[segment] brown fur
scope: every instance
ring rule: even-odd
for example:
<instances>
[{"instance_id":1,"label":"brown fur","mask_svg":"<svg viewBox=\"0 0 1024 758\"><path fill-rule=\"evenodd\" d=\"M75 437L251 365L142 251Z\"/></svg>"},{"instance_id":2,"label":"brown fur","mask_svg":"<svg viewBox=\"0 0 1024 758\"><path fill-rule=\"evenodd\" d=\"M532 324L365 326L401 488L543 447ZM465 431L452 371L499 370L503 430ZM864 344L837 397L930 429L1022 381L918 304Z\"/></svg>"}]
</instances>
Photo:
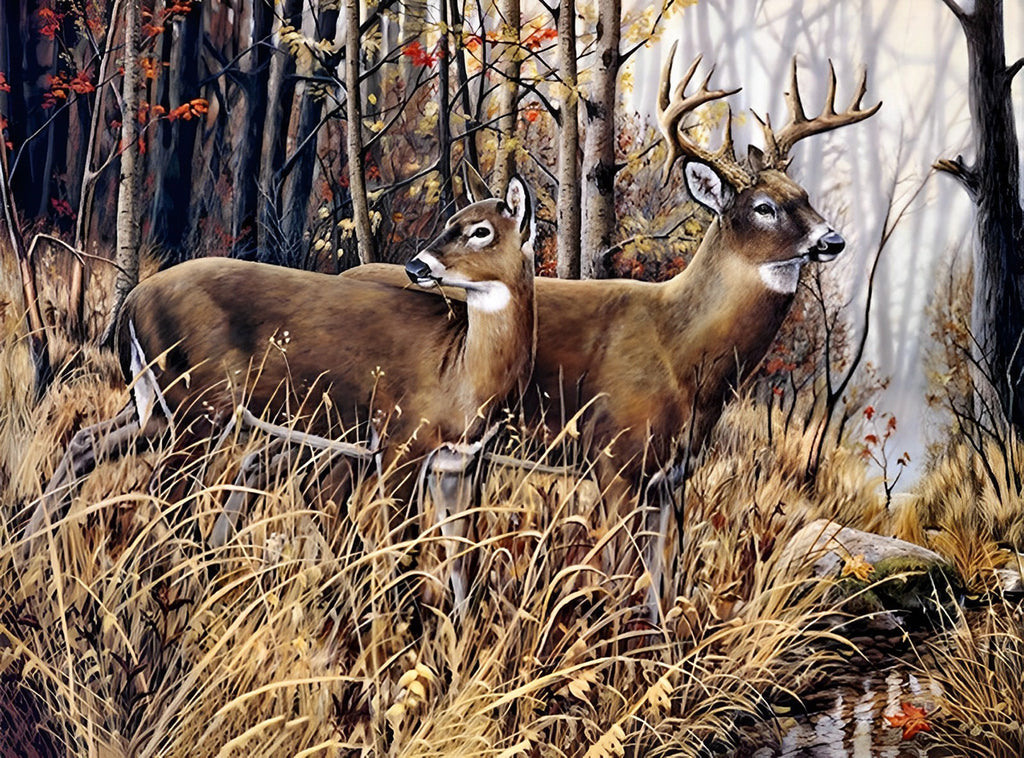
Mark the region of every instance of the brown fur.
<instances>
[{"instance_id":1,"label":"brown fur","mask_svg":"<svg viewBox=\"0 0 1024 758\"><path fill-rule=\"evenodd\" d=\"M806 192L778 170L764 170L753 187L740 193L727 213L711 225L691 264L673 279L660 284L620 280L575 281L540 278L536 281L538 344L534 371L526 399L528 416L555 428L590 402L585 428L597 453L612 443L612 458L600 456L606 480L618 470L634 485L664 466L680 460L693 421L692 452L698 452L734 389L760 364L788 311L794 297L767 289L758 272L758 264L789 259L802 252L797 245L823 220L809 205ZM773 199L782 215L779 228L769 233L753 225L751 205L759 195ZM400 284L401 267L375 264L345 271L344 278Z\"/></svg>"},{"instance_id":2,"label":"brown fur","mask_svg":"<svg viewBox=\"0 0 1024 758\"><path fill-rule=\"evenodd\" d=\"M375 417L394 448L416 435L408 454L419 455L446 441L456 441L480 434L484 417L529 373L532 360L534 320L532 268L521 251L515 220L497 216L492 200L463 210L431 248L449 269L457 269L464 278L503 281L513 294L509 307L496 314L449 307L444 300L405 282L402 288L228 259L202 259L175 266L144 281L128 296L120 321L117 340L125 375L129 378L130 322L171 407L182 425L201 415L225 417L240 403L278 424L302 413L300 403L308 396L307 406L316 407L325 393L346 428ZM498 235L485 252L463 251L459 225L481 216L491 219Z\"/></svg>"}]
</instances>

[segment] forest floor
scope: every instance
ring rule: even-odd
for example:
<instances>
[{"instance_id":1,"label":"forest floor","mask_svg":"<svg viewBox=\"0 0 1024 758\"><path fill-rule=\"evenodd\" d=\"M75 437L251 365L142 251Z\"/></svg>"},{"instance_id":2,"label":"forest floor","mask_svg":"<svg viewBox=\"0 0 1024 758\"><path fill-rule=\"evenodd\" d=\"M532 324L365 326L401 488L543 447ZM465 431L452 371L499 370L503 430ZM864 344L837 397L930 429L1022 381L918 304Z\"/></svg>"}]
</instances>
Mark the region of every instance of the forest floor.
<instances>
[{"instance_id":1,"label":"forest floor","mask_svg":"<svg viewBox=\"0 0 1024 758\"><path fill-rule=\"evenodd\" d=\"M1000 569L1012 568L1024 540L1024 508L1017 490L988 481L976 456L953 448L909 495L887 505L878 475L853 441L837 441L812 483L804 477L812 436L796 428L780 434L784 419L748 398L734 401L718 425L710 450L682 494L683 544L671 529L671 558L652 620L641 530L644 513L633 503L607 505L589 477L483 464L468 539L446 541L429 510L412 514L367 481L338 502L319 493L313 472L325 461L308 455L251 495L236 538L217 550L203 542L234 483L241 458L260 447L259 435L237 435L196 455L197 467L153 478L171 450L166 441L100 465L69 492L70 506L27 549L20 534L75 430L113 415L127 400L113 356L93 347L54 347L72 360L40 402L33 399L31 369L11 280L0 295L0 538L0 751L4 755L134 756L425 755L524 756L817 755L857 740L874 755L1024 755L1024 621L1015 599L1000 593ZM881 631L840 601L834 581L784 561L785 548L800 528L818 518L927 546L948 559L966 591L964 605ZM501 438L499 452L536 456L536 449L513 424ZM453 610L447 581L457 564L469 579L469 602ZM571 440L564 458L580 460Z\"/></svg>"}]
</instances>

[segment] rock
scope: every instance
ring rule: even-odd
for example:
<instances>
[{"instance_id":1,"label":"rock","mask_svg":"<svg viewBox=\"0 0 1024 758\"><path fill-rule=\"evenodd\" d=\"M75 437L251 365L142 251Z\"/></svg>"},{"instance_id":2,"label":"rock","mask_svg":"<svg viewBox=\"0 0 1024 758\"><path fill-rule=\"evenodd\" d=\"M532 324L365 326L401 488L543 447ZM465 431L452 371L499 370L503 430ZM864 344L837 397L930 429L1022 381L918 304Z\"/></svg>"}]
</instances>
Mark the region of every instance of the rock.
<instances>
[{"instance_id":1,"label":"rock","mask_svg":"<svg viewBox=\"0 0 1024 758\"><path fill-rule=\"evenodd\" d=\"M805 575L809 567L814 577L835 579L835 588L829 595L830 601L843 601L844 611L856 613L877 613L888 612L929 613L958 602L962 593L961 584L952 567L936 552L906 541L849 528L821 518L802 528L786 546L781 557L781 566L789 573Z\"/></svg>"},{"instance_id":2,"label":"rock","mask_svg":"<svg viewBox=\"0 0 1024 758\"><path fill-rule=\"evenodd\" d=\"M1014 568L1005 568L995 570L1000 583L1000 589L1004 595L1015 597L1024 594L1024 580L1022 580L1021 572Z\"/></svg>"}]
</instances>

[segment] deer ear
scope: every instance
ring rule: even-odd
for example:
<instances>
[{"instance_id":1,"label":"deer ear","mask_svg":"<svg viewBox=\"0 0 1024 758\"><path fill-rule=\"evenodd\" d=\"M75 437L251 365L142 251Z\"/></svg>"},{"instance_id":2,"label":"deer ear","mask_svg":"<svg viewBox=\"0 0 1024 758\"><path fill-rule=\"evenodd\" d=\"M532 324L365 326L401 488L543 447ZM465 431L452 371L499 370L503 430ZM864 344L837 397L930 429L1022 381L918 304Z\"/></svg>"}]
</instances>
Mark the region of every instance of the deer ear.
<instances>
[{"instance_id":1,"label":"deer ear","mask_svg":"<svg viewBox=\"0 0 1024 758\"><path fill-rule=\"evenodd\" d=\"M734 199L735 191L730 185L723 181L716 171L709 164L692 160L686 163L684 167L684 175L689 193L697 202L705 206L717 214L721 215Z\"/></svg>"},{"instance_id":2,"label":"deer ear","mask_svg":"<svg viewBox=\"0 0 1024 758\"><path fill-rule=\"evenodd\" d=\"M533 210L533 203L530 190L521 177L514 175L511 179L506 193L505 202L510 214L518 222L524 250L528 244L531 249L535 234L535 220Z\"/></svg>"},{"instance_id":3,"label":"deer ear","mask_svg":"<svg viewBox=\"0 0 1024 758\"><path fill-rule=\"evenodd\" d=\"M492 198L493 195L485 182L477 170L467 161L464 164L464 170L466 193L468 198L471 203L475 203L483 200Z\"/></svg>"},{"instance_id":4,"label":"deer ear","mask_svg":"<svg viewBox=\"0 0 1024 758\"><path fill-rule=\"evenodd\" d=\"M748 145L748 164L750 168L755 174L761 172L765 168L764 154L762 150L754 145Z\"/></svg>"}]
</instances>

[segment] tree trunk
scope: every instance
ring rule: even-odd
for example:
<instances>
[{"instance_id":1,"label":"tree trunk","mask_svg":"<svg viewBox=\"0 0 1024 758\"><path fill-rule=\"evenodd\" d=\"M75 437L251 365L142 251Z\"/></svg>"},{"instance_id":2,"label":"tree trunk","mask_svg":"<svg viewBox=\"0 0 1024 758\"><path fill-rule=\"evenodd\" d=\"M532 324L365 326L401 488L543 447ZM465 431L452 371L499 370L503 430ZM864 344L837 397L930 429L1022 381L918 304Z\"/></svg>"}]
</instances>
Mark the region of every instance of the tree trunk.
<instances>
[{"instance_id":1,"label":"tree trunk","mask_svg":"<svg viewBox=\"0 0 1024 758\"><path fill-rule=\"evenodd\" d=\"M96 184L108 162L100 161L99 149L107 126L104 95L107 90L117 91L109 69L116 64L114 59L119 49L117 42L117 28L122 16L122 0L117 0L111 5L108 24L101 48L97 83L82 172L75 224L74 249L92 254L93 250L87 250L95 206ZM81 259L76 258L72 265L71 281L68 300L68 333L71 338L84 340L83 312L84 308L85 270Z\"/></svg>"},{"instance_id":2,"label":"tree trunk","mask_svg":"<svg viewBox=\"0 0 1024 758\"><path fill-rule=\"evenodd\" d=\"M347 124L347 157L353 216L359 261L364 264L376 260L372 230L370 220L363 159L362 120L361 95L359 82L361 50L359 0L345 0L346 43L345 48L345 69Z\"/></svg>"},{"instance_id":3,"label":"tree trunk","mask_svg":"<svg viewBox=\"0 0 1024 758\"><path fill-rule=\"evenodd\" d=\"M962 158L938 162L937 167L954 175L969 193L976 206L976 226L972 328L977 344L977 353L992 388L980 398L982 408L995 405L1018 432L1024 434L1024 393L1020 387L1024 374L1024 212L1021 207L1019 153L1011 93L1011 80L1024 64L1024 59L1006 67L1002 0L977 0L973 13L965 13L954 0L945 0L962 25L967 41L970 81L969 100L973 129L976 162L967 166Z\"/></svg>"},{"instance_id":4,"label":"tree trunk","mask_svg":"<svg viewBox=\"0 0 1024 758\"><path fill-rule=\"evenodd\" d=\"M126 0L124 5L125 21L124 73L123 78L120 177L117 211L117 244L115 260L117 271L115 283L114 301L106 328L100 340L101 344L111 343L119 311L127 295L138 282L139 255L138 174L136 166L138 155L138 120L139 64L138 59L141 16L140 0Z\"/></svg>"},{"instance_id":5,"label":"tree trunk","mask_svg":"<svg viewBox=\"0 0 1024 758\"><path fill-rule=\"evenodd\" d=\"M439 109L438 114L438 142L439 146L438 167L440 186L439 206L441 219L446 219L454 213L452 190L451 147L452 143L451 132L451 105L450 101L451 83L448 24L449 20L448 5L442 0L439 7L441 28L445 30L439 41L438 80Z\"/></svg>"},{"instance_id":6,"label":"tree trunk","mask_svg":"<svg viewBox=\"0 0 1024 758\"><path fill-rule=\"evenodd\" d=\"M498 13L501 19L504 44L499 65L500 79L498 90L496 127L499 137L499 143L491 185L503 194L509 180L516 170L516 143L515 138L518 119L518 87L521 59L520 38L521 16L519 0L497 0Z\"/></svg>"},{"instance_id":7,"label":"tree trunk","mask_svg":"<svg viewBox=\"0 0 1024 758\"><path fill-rule=\"evenodd\" d=\"M559 278L578 279L581 274L581 200L580 171L578 159L579 143L577 57L575 23L575 0L561 0L557 19L559 64L563 94L560 100L560 116L557 213L557 274Z\"/></svg>"},{"instance_id":8,"label":"tree trunk","mask_svg":"<svg viewBox=\"0 0 1024 758\"><path fill-rule=\"evenodd\" d=\"M469 80L463 44L464 24L464 19L458 0L450 0L449 6L453 34L454 60L456 65L460 100L465 118L464 157L475 170L479 171L479 156L476 141L476 137L480 127L480 122L472 106Z\"/></svg>"},{"instance_id":9,"label":"tree trunk","mask_svg":"<svg viewBox=\"0 0 1024 758\"><path fill-rule=\"evenodd\" d=\"M295 141L299 154L294 157L294 163L285 181L282 225L286 251L290 254L289 266L305 265L309 242L302 239L307 227L310 201L314 193L312 185L320 124L324 101L323 97L314 97L312 83L308 81L303 84L298 128ZM337 30L339 7L337 0L319 0L316 42L333 41Z\"/></svg>"},{"instance_id":10,"label":"tree trunk","mask_svg":"<svg viewBox=\"0 0 1024 758\"><path fill-rule=\"evenodd\" d=\"M596 56L589 96L584 99L586 131L582 171L584 176L583 203L583 227L581 273L584 278L597 278L604 275L602 256L612 247L616 224L614 189L615 167L615 122L616 82L619 65L619 52L621 0L599 0L597 29Z\"/></svg>"},{"instance_id":11,"label":"tree trunk","mask_svg":"<svg viewBox=\"0 0 1024 758\"><path fill-rule=\"evenodd\" d=\"M260 207L258 218L258 255L261 260L278 261L281 246L279 201L280 193L278 172L284 161L285 147L293 102L295 61L287 49L277 49L271 59L266 94L266 114L263 127L262 160L259 173ZM281 9L282 17L281 26L301 27L303 1L299 0L285 0Z\"/></svg>"},{"instance_id":12,"label":"tree trunk","mask_svg":"<svg viewBox=\"0 0 1024 758\"><path fill-rule=\"evenodd\" d=\"M253 46L246 56L249 62L247 70L241 77L245 100L245 117L241 131L241 137L236 146L237 160L233 177L234 199L231 228L233 257L242 257L250 254L257 243L256 237L260 162L262 154L263 130L267 109L266 93L270 74L270 37L273 25L272 6L265 0L253 0L252 38L250 42Z\"/></svg>"},{"instance_id":13,"label":"tree trunk","mask_svg":"<svg viewBox=\"0 0 1024 758\"><path fill-rule=\"evenodd\" d=\"M165 119L159 123L151 161L154 171L155 190L152 202L150 233L153 241L162 248L165 259L173 263L192 257L188 248L190 238L188 221L192 202L192 170L195 145L201 122L200 118L178 119L172 121ZM203 5L195 4L184 20L173 22L180 28L175 32L168 28L162 36L163 52L161 59L168 66L161 75L158 102L169 112L199 96L199 61L201 49Z\"/></svg>"}]
</instances>

